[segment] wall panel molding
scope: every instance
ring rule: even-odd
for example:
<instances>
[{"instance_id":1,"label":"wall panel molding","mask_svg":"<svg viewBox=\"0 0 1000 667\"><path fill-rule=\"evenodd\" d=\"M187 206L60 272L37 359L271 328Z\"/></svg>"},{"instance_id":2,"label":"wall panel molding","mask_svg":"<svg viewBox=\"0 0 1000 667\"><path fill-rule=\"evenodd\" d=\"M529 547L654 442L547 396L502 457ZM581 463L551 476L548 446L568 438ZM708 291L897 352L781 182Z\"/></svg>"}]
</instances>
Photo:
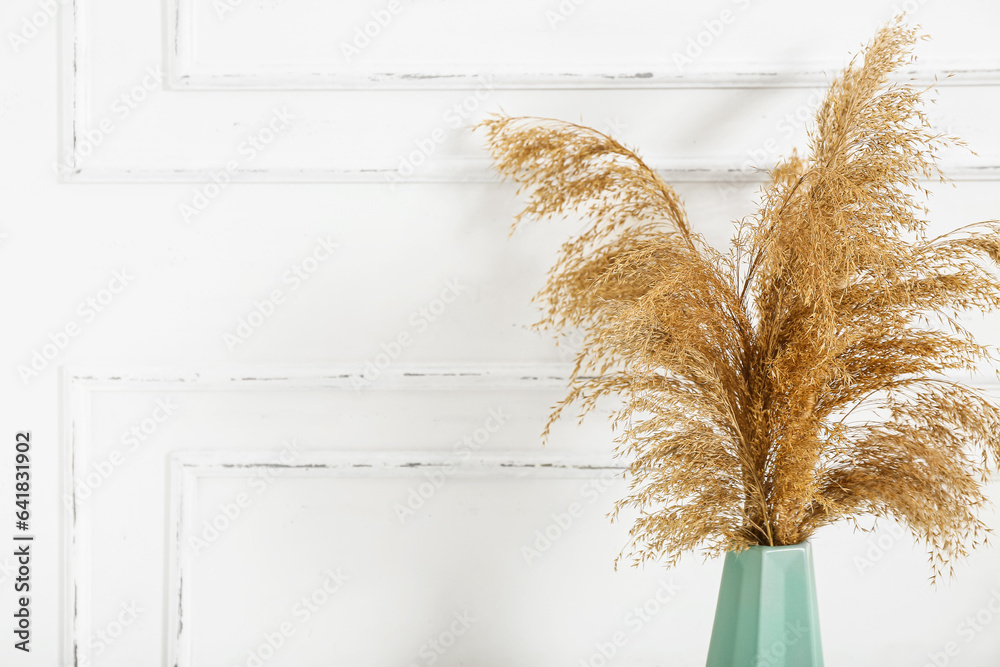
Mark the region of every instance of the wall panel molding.
<instances>
[{"instance_id":1,"label":"wall panel molding","mask_svg":"<svg viewBox=\"0 0 1000 667\"><path fill-rule=\"evenodd\" d=\"M420 91L476 88L480 81L479 72L430 68L418 74L385 72L361 75L325 71L308 65L292 69L240 64L235 71L221 71L200 63L192 51L190 33L193 28L187 8L191 0L166 0L161 7L161 27L135 25L135 31L149 31L149 40L163 40L161 55L170 87L164 94L177 95L196 90L238 94L241 90L294 91L346 90L399 90ZM155 154L148 165L128 164L102 168L86 158L64 170L55 164L76 153L90 120L89 102L92 78L101 74L93 60L93 35L88 27L93 0L67 0L59 12L61 64L58 156L52 165L61 181L76 183L208 183L222 165L212 168L177 166L157 167ZM829 69L811 64L784 63L779 69L765 63L738 70L671 73L640 64L625 70L564 73L558 71L497 73L495 82L498 89L589 89L622 90L634 88L673 89L796 88L826 86L829 72L838 71L843 63L830 63ZM398 175L395 164L376 166L354 164L349 161L321 168L257 167L244 164L230 175L233 183L390 183ZM719 160L651 155L648 162L670 182L760 183L763 174L744 169L742 158ZM408 183L488 183L497 181L486 159L438 156L404 181ZM997 87L1000 83L1000 64L955 64L939 69L914 69L906 73L922 83L937 81L940 86ZM955 181L992 181L1000 179L1000 165L979 160L947 165L946 173ZM178 129L162 128L167 135L179 133ZM192 105L204 97L191 95Z\"/></svg>"},{"instance_id":2,"label":"wall panel molding","mask_svg":"<svg viewBox=\"0 0 1000 667\"><path fill-rule=\"evenodd\" d=\"M91 412L93 398L99 394L129 392L168 393L281 391L293 396L297 391L355 392L355 381L364 375L360 365L320 368L289 366L242 368L234 371L163 368L63 368L61 397L61 485L59 497L69 494L73 501L63 511L62 636L63 665L83 667L84 645L92 630L89 608L93 593L90 587L92 503L79 503L72 482L80 469L85 469L92 446ZM612 459L562 452L511 451L465 457L439 452L339 451L303 453L291 466L299 474L333 477L420 474L428 468L459 465L462 474L507 478L525 476L564 478L588 477L605 470L622 470ZM177 546L186 529L184 521L192 505L193 481L202 476L220 476L281 465L272 451L213 452L178 449L171 454L169 482L169 517L163 517L169 541L168 573L163 573L169 601L167 646L176 660L166 664L185 667L189 638L183 634L184 563ZM487 393L495 391L565 386L571 368L564 364L484 364L480 365L398 365L385 370L379 381L363 392L401 391L417 393L444 390ZM976 385L984 392L1000 399L1000 383Z\"/></svg>"},{"instance_id":3,"label":"wall panel molding","mask_svg":"<svg viewBox=\"0 0 1000 667\"><path fill-rule=\"evenodd\" d=\"M520 453L466 456L424 452L400 452L312 453L298 456L294 462L288 463L254 452L232 453L185 451L174 453L171 459L170 488L170 538L167 647L167 664L173 667L195 667L192 652L194 623L190 621L185 603L193 598L190 581L193 564L190 551L182 546L195 535L198 481L209 478L275 474L336 479L347 478L411 477L421 479L425 475L437 471L450 477L488 477L496 479L541 478L566 479L590 479L603 474L624 472L624 468L604 459Z\"/></svg>"},{"instance_id":4,"label":"wall panel molding","mask_svg":"<svg viewBox=\"0 0 1000 667\"><path fill-rule=\"evenodd\" d=\"M589 74L533 73L529 72L490 74L490 84L499 89L690 89L824 88L842 67L833 63L828 67L814 69L803 63L778 70L762 64L755 69L714 71L685 74L633 68L638 71L612 71ZM216 91L235 90L294 90L474 90L482 81L482 74L471 72L457 74L428 72L417 76L388 71L365 74L331 73L320 70L308 71L293 70L282 71L260 66L248 66L239 72L228 72L207 66L182 66L172 59L169 70L171 86L180 90ZM906 70L894 79L900 82L912 82L918 85L957 86L1000 86L1000 69L957 66L935 71L927 68ZM497 71L501 66L487 66L484 71Z\"/></svg>"},{"instance_id":5,"label":"wall panel molding","mask_svg":"<svg viewBox=\"0 0 1000 667\"><path fill-rule=\"evenodd\" d=\"M832 75L843 69L843 62L815 63L802 62L768 63L740 63L738 68L718 68L684 73L662 68L662 63L637 63L630 67L604 68L568 72L565 67L542 68L532 71L512 71L504 63L494 63L477 69L461 64L448 63L432 64L412 73L404 62L375 71L361 73L342 67L339 72L328 63L306 63L293 67L280 63L255 64L243 63L225 68L200 62L194 40L195 22L194 0L165 0L165 19L167 27L167 69L172 87L193 90L429 90L474 89L480 84L485 73L489 73L492 85L500 89L661 88L803 88L826 87ZM952 63L940 68L918 67L902 71L897 78L923 85L1000 85L1000 67L981 67L974 63Z\"/></svg>"},{"instance_id":6,"label":"wall panel molding","mask_svg":"<svg viewBox=\"0 0 1000 667\"><path fill-rule=\"evenodd\" d=\"M81 667L86 664L85 647L93 627L89 611L93 593L87 574L91 569L93 504L79 500L73 480L88 467L93 446L92 401L96 395L123 393L170 393L279 391L294 396L296 392L425 392L457 390L487 394L493 391L565 386L571 368L563 364L399 365L384 369L377 382L361 390L356 389L365 369L360 364L326 368L287 366L242 368L235 371L164 368L63 368L61 394L60 498L72 498L62 511L61 648L64 666ZM511 475L540 475L550 477L584 477L606 468L616 468L611 461L566 454L515 452L463 458L431 452L368 452L303 454L295 460L295 467L313 466L322 475L351 475L420 472L430 467L461 463L462 474ZM183 480L199 475L217 474L234 466L274 466L273 453L247 452L189 452L173 456L171 483L172 531L176 530L182 515L176 511L191 495L183 493ZM183 600L178 601L165 610L174 641L166 642L172 656L185 654L179 614ZM172 592L178 596L183 589L181 564L169 560L170 572L161 574Z\"/></svg>"},{"instance_id":7,"label":"wall panel molding","mask_svg":"<svg viewBox=\"0 0 1000 667\"><path fill-rule=\"evenodd\" d=\"M391 185L399 176L395 168L355 168L345 167L339 169L269 170L241 170L233 174L232 183L319 184L342 183ZM736 163L721 164L708 162L694 164L683 160L651 159L646 161L667 183L716 183L722 186L748 184L764 184L769 180L763 170L746 170ZM210 183L217 170L101 169L83 168L65 177L66 182L81 183ZM408 184L424 184L498 183L499 179L488 160L470 159L441 160L425 166L415 175L405 178ZM1000 180L1000 164L957 164L942 166L949 179L955 182ZM922 181L937 182L922 177Z\"/></svg>"}]
</instances>

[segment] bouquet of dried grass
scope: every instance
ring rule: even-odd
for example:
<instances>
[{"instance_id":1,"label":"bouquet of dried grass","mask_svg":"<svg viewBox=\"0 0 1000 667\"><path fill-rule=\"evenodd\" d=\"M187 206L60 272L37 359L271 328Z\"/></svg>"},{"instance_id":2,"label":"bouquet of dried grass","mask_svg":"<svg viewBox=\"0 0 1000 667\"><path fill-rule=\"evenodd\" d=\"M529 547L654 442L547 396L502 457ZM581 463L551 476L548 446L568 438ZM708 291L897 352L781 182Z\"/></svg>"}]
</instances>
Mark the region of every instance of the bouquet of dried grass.
<instances>
[{"instance_id":1,"label":"bouquet of dried grass","mask_svg":"<svg viewBox=\"0 0 1000 667\"><path fill-rule=\"evenodd\" d=\"M616 453L627 460L630 491L612 513L631 506L639 511L625 553L636 564L661 559L669 566L700 545L708 557L754 545L789 545L801 542L823 525L864 514L897 519L929 548L934 576L989 532L975 513L984 503L983 485L1000 455L1000 409L978 391L945 378L946 373L973 369L994 355L958 321L961 311L1000 307L1000 283L992 269L1000 260L1000 223L984 222L935 238L927 238L920 177L940 177L938 150L961 141L933 132L921 108L924 89L888 81L890 73L913 60L911 49L919 35L899 19L885 26L833 82L810 131L807 157L791 157L774 167L757 213L740 222L728 253L718 252L692 231L677 193L631 149L597 130L551 119L492 116L481 124L498 171L528 193L527 204L513 222L582 213L591 224L565 244L538 297L548 307L537 328L561 330L579 327L586 341L577 356L567 397L554 409L545 432L569 405L579 405L581 419L606 394L624 399L612 419L619 433ZM858 408L874 409L874 418L858 422Z\"/></svg>"}]
</instances>

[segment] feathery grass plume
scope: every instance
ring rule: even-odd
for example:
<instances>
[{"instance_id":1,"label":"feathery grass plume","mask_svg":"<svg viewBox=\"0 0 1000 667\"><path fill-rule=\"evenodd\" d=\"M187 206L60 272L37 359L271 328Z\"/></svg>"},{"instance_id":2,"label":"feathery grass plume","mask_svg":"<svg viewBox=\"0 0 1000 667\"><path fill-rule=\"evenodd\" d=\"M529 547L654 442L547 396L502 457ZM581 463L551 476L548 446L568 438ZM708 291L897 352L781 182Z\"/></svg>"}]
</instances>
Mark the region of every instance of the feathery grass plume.
<instances>
[{"instance_id":1,"label":"feathery grass plume","mask_svg":"<svg viewBox=\"0 0 1000 667\"><path fill-rule=\"evenodd\" d=\"M920 178L943 177L938 168L939 149L962 142L932 131L920 105L926 90L888 80L892 72L911 62L917 33L899 18L884 26L833 82L817 114L804 157L795 154L775 167L756 214L740 222L728 253L716 251L691 229L679 196L634 151L597 130L558 120L493 115L481 124L499 174L518 183L528 202L514 222L582 213L590 224L564 244L538 297L545 307L538 329L581 329L584 343L576 358L566 398L555 407L543 435L568 406L579 406L581 420L604 395L624 399L612 418L618 434L616 454L628 461L629 492L614 508L639 510L624 555L637 564L656 559L673 566L684 552L701 549L708 557L754 545L799 544L824 524L865 515L898 520L929 548L933 577L985 539L986 527L977 517L987 473L1000 458L1000 408L974 389L945 379L948 373L975 369L994 356L959 323L962 311L990 311L1000 306L1000 223L982 222L934 239L927 238ZM850 419L860 409L872 409L873 421Z\"/></svg>"}]
</instances>

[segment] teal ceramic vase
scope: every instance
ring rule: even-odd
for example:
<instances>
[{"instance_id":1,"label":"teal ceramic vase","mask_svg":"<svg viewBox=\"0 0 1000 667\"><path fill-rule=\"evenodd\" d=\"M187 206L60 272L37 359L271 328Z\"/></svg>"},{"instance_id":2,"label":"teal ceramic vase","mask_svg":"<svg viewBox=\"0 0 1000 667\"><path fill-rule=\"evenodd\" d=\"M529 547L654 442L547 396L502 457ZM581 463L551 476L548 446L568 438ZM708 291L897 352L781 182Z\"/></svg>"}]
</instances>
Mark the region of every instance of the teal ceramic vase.
<instances>
[{"instance_id":1,"label":"teal ceramic vase","mask_svg":"<svg viewBox=\"0 0 1000 667\"><path fill-rule=\"evenodd\" d=\"M730 552L726 554L707 662L707 667L822 667L823 662L812 556L809 542L788 546L754 546L738 554Z\"/></svg>"}]
</instances>

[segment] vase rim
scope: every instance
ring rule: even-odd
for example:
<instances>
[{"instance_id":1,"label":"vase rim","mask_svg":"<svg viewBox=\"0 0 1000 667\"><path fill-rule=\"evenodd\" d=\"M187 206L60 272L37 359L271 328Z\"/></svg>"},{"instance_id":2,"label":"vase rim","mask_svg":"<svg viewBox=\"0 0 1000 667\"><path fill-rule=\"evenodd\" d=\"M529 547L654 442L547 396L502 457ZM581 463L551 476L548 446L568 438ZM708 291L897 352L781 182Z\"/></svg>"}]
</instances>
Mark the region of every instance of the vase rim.
<instances>
[{"instance_id":1,"label":"vase rim","mask_svg":"<svg viewBox=\"0 0 1000 667\"><path fill-rule=\"evenodd\" d=\"M752 545L746 548L748 549L765 550L789 550L796 549L811 548L811 543L807 540L802 542L790 545ZM735 553L734 550L727 553Z\"/></svg>"}]
</instances>

